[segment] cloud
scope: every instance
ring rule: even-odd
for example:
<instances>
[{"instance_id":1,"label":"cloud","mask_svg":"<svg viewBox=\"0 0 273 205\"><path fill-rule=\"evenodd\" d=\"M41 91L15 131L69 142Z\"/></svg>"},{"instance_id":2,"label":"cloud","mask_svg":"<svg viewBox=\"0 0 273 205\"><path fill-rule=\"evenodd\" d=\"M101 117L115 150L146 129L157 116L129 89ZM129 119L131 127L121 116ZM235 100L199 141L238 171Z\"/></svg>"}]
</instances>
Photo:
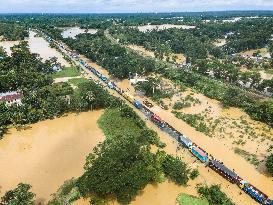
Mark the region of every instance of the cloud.
<instances>
[{"instance_id":1,"label":"cloud","mask_svg":"<svg viewBox=\"0 0 273 205\"><path fill-rule=\"evenodd\" d=\"M273 10L273 0L257 0L253 1L247 0L0 0L0 12L48 12L52 13L59 12L85 12L89 13L94 12L156 12L195 11L222 10L258 10L260 9Z\"/></svg>"}]
</instances>

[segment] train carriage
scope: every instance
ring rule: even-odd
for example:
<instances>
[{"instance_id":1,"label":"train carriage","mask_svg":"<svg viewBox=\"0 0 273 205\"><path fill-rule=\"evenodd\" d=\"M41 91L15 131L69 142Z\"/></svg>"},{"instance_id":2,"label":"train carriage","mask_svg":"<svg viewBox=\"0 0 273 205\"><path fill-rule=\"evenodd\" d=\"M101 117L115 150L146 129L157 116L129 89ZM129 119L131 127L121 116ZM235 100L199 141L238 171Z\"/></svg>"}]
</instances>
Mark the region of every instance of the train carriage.
<instances>
[{"instance_id":1,"label":"train carriage","mask_svg":"<svg viewBox=\"0 0 273 205\"><path fill-rule=\"evenodd\" d=\"M209 161L209 167L218 173L218 174L222 176L229 181L234 184L234 183L238 183L238 175L233 171L232 171L229 169L224 165L222 163L214 159Z\"/></svg>"},{"instance_id":2,"label":"train carriage","mask_svg":"<svg viewBox=\"0 0 273 205\"><path fill-rule=\"evenodd\" d=\"M209 158L208 160L208 154L203 150L200 148L196 146L192 146L190 149L193 154L194 155L201 161L204 163L208 162Z\"/></svg>"},{"instance_id":3,"label":"train carriage","mask_svg":"<svg viewBox=\"0 0 273 205\"><path fill-rule=\"evenodd\" d=\"M191 140L185 136L184 135L180 135L178 139L179 142L184 146L188 148L190 148L192 145L193 144Z\"/></svg>"}]
</instances>

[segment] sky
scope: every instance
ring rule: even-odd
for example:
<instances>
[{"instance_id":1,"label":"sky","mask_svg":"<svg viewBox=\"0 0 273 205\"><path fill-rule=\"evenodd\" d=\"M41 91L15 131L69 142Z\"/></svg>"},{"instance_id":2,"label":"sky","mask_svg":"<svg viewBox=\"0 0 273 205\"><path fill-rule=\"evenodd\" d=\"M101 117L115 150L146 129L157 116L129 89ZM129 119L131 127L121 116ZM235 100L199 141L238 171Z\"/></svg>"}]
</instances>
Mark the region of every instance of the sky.
<instances>
[{"instance_id":1,"label":"sky","mask_svg":"<svg viewBox=\"0 0 273 205\"><path fill-rule=\"evenodd\" d=\"M0 0L0 13L110 13L133 12L162 12L207 11L234 10L273 10L273 0Z\"/></svg>"}]
</instances>

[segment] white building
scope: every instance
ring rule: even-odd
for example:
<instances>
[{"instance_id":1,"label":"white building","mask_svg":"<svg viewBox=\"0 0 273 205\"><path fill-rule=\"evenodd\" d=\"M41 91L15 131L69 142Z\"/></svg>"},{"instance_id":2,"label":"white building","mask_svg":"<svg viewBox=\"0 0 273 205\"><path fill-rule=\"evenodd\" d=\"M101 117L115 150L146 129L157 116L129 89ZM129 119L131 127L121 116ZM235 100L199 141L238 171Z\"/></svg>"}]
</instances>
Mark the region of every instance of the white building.
<instances>
[{"instance_id":1,"label":"white building","mask_svg":"<svg viewBox=\"0 0 273 205\"><path fill-rule=\"evenodd\" d=\"M6 102L6 104L10 106L10 105L15 104L20 105L22 104L21 100L23 96L21 92L13 91L15 92L12 92L0 93L0 102Z\"/></svg>"}]
</instances>

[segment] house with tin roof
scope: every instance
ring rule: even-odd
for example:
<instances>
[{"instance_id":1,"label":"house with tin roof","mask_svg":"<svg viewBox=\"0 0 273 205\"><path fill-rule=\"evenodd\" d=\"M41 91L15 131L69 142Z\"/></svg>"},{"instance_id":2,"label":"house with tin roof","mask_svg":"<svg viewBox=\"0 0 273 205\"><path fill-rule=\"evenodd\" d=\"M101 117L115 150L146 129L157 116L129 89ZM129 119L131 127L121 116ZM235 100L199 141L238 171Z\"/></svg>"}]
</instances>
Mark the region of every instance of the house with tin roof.
<instances>
[{"instance_id":1,"label":"house with tin roof","mask_svg":"<svg viewBox=\"0 0 273 205\"><path fill-rule=\"evenodd\" d=\"M22 104L21 100L23 96L21 92L15 91L11 92L0 93L0 102L4 102L8 105L11 106L9 105L15 104L20 105Z\"/></svg>"}]
</instances>

